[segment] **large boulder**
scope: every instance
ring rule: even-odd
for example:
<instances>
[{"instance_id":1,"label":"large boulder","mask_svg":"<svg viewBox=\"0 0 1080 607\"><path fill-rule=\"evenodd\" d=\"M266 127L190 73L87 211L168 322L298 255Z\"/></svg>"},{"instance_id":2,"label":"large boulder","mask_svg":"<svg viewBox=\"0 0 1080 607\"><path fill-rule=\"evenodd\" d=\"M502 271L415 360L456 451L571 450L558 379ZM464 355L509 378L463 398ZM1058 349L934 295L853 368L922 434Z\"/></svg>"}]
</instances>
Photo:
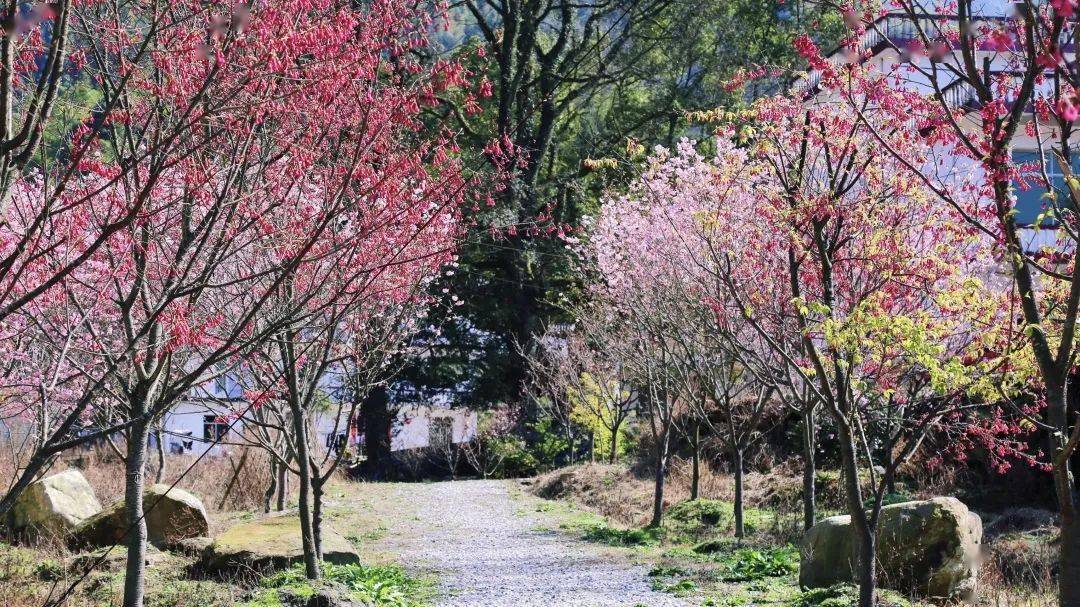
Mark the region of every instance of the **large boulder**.
<instances>
[{"instance_id":1,"label":"large boulder","mask_svg":"<svg viewBox=\"0 0 1080 607\"><path fill-rule=\"evenodd\" d=\"M218 537L204 553L197 567L204 572L215 574L249 571L268 572L287 568L295 563L302 562L303 554L299 518L294 515L280 515L237 524ZM322 528L323 560L335 564L359 563L359 556L347 540L324 524Z\"/></svg>"},{"instance_id":2,"label":"large boulder","mask_svg":"<svg viewBox=\"0 0 1080 607\"><path fill-rule=\"evenodd\" d=\"M68 470L31 483L15 503L10 514L10 525L13 531L32 536L50 535L56 537L68 535L82 522L100 512L102 508L92 488L81 473L76 470Z\"/></svg>"},{"instance_id":3,"label":"large boulder","mask_svg":"<svg viewBox=\"0 0 1080 607\"><path fill-rule=\"evenodd\" d=\"M908 502L887 506L882 509L877 537L879 583L884 587L937 599L972 601L975 597L982 531L981 519L956 498L940 497L929 500ZM800 586L812 588L826 587L855 579L854 568L853 532L848 515L826 518L814 526L804 536L801 553Z\"/></svg>"},{"instance_id":4,"label":"large boulder","mask_svg":"<svg viewBox=\"0 0 1080 607\"><path fill-rule=\"evenodd\" d=\"M209 522L203 503L189 492L161 484L156 484L144 489L143 500L148 541L159 546L169 547L184 539L209 535ZM74 541L77 546L92 547L120 544L124 542L128 526L126 519L124 500L120 500L79 525L74 532Z\"/></svg>"}]
</instances>

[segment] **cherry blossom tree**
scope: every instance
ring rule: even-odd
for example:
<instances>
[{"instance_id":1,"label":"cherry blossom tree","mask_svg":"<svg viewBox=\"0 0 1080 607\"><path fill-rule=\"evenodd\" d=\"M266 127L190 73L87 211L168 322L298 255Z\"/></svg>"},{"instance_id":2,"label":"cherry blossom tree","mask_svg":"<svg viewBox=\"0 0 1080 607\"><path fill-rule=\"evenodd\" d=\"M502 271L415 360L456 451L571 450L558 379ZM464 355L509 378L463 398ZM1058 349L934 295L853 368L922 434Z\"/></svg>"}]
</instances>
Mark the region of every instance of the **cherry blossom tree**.
<instances>
[{"instance_id":1,"label":"cherry blossom tree","mask_svg":"<svg viewBox=\"0 0 1080 607\"><path fill-rule=\"evenodd\" d=\"M331 1L262 2L256 7L179 2L164 9L170 28L151 28L148 38L155 51L132 67L110 38L130 39L123 26L100 36L101 65L114 59L123 78L137 87L124 107L129 119L115 125L102 156L132 167L113 183L85 185L102 191L94 200L102 209L139 207L137 219L125 225L64 279L25 306L24 324L71 378L67 420L53 432L55 439L38 458L40 470L58 447L72 444L71 429L91 412L107 434L126 433L126 522L129 527L124 606L142 605L146 533L142 498L148 428L173 405L265 345L296 334L313 312L327 309L328 295L357 292L339 281L343 274L372 278L413 258L437 261L447 254L443 245L403 253L399 235L445 233L445 218L467 195L451 134L421 135L421 112L442 90L464 84L465 72L450 62L423 65L408 51L422 45L433 15L424 8L388 1L347 8ZM179 119L191 133L214 132L212 145L162 129ZM166 154L152 144L161 137L176 137L180 153ZM309 454L297 453L300 469L307 469ZM19 481L31 480L36 471L27 470ZM198 112L185 111L199 97ZM151 27L137 18L132 27Z\"/></svg>"},{"instance_id":2,"label":"cherry blossom tree","mask_svg":"<svg viewBox=\"0 0 1080 607\"><path fill-rule=\"evenodd\" d=\"M299 511L307 575L315 579L320 575L323 499L326 485L340 465L345 450L329 448L320 456L310 441L319 415L330 415L334 421L334 435L352 428L360 404L374 386L386 382L430 300L425 289L452 258L458 232L457 191L465 185L446 181L447 170L441 178L425 181L421 175L413 176L413 197L394 205L364 207L343 229L333 231L333 253L319 257L315 267L305 266L303 274L292 277L287 287L274 296L274 304L263 309L256 323L271 325L299 304L303 310L239 363L238 378L257 405L237 412L255 431L250 435L280 465L299 478Z\"/></svg>"},{"instance_id":3,"label":"cherry blossom tree","mask_svg":"<svg viewBox=\"0 0 1080 607\"><path fill-rule=\"evenodd\" d=\"M827 104L806 107L783 97L759 102L753 116L762 129L755 136L753 151L765 187L757 197L750 226L718 258L715 266L734 304L815 394L838 429L846 503L858 541L852 569L860 585L860 605L872 606L876 582L876 535L882 502L899 465L928 441L941 441L940 451L956 451L977 441L992 445L997 453L1016 453L1019 424L1009 425L998 410L988 405L1011 380L1000 372L1007 367L1009 350L999 347L1010 337L1009 300L981 279L993 279L987 269L976 265L988 243L981 233L963 228L959 215L938 204L922 182L876 145L867 125L874 112L865 105L860 112ZM802 342L797 350L772 335L779 322L761 314L772 294L758 290L760 283L788 281ZM983 410L993 422L985 423L970 414L973 409ZM871 466L884 463L882 475Z\"/></svg>"},{"instance_id":4,"label":"cherry blossom tree","mask_svg":"<svg viewBox=\"0 0 1080 607\"><path fill-rule=\"evenodd\" d=\"M924 183L874 143L874 134L864 125L870 110L859 113L836 103L809 107L784 97L760 101L749 113L724 116L715 158L705 159L686 141L675 154L660 149L627 194L604 209L591 243L599 258L605 285L631 315L644 313L643 293L656 291L669 298L682 291L682 312L668 304L667 317L693 318L691 303L710 308L715 316L713 334L723 337L760 383L809 390L838 428L847 506L859 542L851 564L861 587L861 605L872 605L876 584L875 537L882 501L898 465L928 441L940 441L941 451L960 451L976 442L992 445L996 453L1013 454L1020 424L1009 425L1001 411L986 405L1013 381L1002 374L1010 353L1009 299L983 282L991 274L976 263L988 243L981 233L963 228L959 215L937 205ZM667 341L683 342L687 323L669 322L659 334ZM872 469L888 451L884 475ZM869 490L871 509L863 507Z\"/></svg>"},{"instance_id":5,"label":"cherry blossom tree","mask_svg":"<svg viewBox=\"0 0 1080 607\"><path fill-rule=\"evenodd\" d=\"M874 34L912 60L871 71L858 64L829 63L814 46L803 39L800 51L822 72L822 85L855 110L870 102L891 118L863 121L874 132L874 144L889 152L903 168L913 172L943 205L951 206L961 224L984 234L993 245L985 250L981 262L988 266L1004 264L1019 302L1017 314L1023 324L1014 336L1027 350L1026 370L1044 411L1033 415L1017 404L1014 409L1051 437L1052 447L1047 462L1053 477L1062 522L1060 594L1061 605L1080 605L1080 517L1077 513L1076 483L1071 467L1080 442L1080 425L1067 404L1075 373L1077 315L1080 310L1080 264L1075 263L1077 244L1076 211L1080 193L1072 174L1075 163L1075 133L1080 75L1073 46L1077 32L1078 3L1074 0L1021 1L995 14L981 3L963 0L950 3L890 1L854 7L846 3L833 3L845 16L852 33L844 45L861 56L860 39ZM1021 216L1018 197L1027 189L1045 193L1032 217ZM883 35L886 12L909 33L903 37ZM1035 150L1030 159L1014 154L1018 146ZM925 145L933 145L938 154L924 154ZM1051 178L1054 166L1064 177Z\"/></svg>"}]
</instances>

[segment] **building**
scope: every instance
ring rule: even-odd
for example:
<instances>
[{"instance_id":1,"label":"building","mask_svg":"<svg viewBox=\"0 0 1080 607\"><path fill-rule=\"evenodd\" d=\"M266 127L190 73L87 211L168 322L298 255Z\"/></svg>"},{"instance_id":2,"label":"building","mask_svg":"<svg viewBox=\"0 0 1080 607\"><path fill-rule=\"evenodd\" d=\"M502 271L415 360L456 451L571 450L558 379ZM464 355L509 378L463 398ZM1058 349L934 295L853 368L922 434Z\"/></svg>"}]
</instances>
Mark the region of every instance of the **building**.
<instances>
[{"instance_id":1,"label":"building","mask_svg":"<svg viewBox=\"0 0 1080 607\"><path fill-rule=\"evenodd\" d=\"M950 106L966 112L968 124L974 129L980 128L979 102L973 88L953 74L945 65L962 60L956 54L935 58L938 70L932 70L932 60L926 53L908 54L903 51L921 38L918 31L929 32L958 19L955 15L935 13L932 7L941 4L926 0L917 0L920 5L928 7L926 15L916 21L906 14L888 13L878 18L859 39L854 54L847 48L839 48L825 57L836 66L856 59L871 69L894 78L912 90L928 94L939 94ZM1017 183L1014 189L1016 196L1015 210L1023 241L1029 251L1033 252L1058 243L1057 225L1044 218L1041 225L1036 225L1045 210L1045 187ZM1036 139L1022 127L1016 132L1012 154L1017 164L1034 165L1042 157L1051 186L1059 193L1059 199L1069 200L1063 172L1055 156L1039 149ZM1013 0L975 0L972 5L974 27L999 27L1018 10ZM796 82L796 90L801 91L809 103L828 102L837 95L821 87L821 73L812 71ZM975 60L979 66L988 65L991 71L1006 76L1012 73L1009 52L986 48L979 50ZM1035 90L1049 92L1055 84L1048 78ZM1080 153L1073 158L1073 171L1080 173ZM935 78L928 78L924 73L933 71Z\"/></svg>"},{"instance_id":2,"label":"building","mask_svg":"<svg viewBox=\"0 0 1080 607\"><path fill-rule=\"evenodd\" d=\"M162 424L162 441L167 454L223 455L243 446L246 427L252 420L241 386L230 377L224 376L192 393L190 398L177 404L164 416ZM469 442L476 436L477 413L469 410L413 403L400 405L391 432L391 451L418 449L450 442L457 444ZM322 452L347 446L362 457L365 441L356 418L349 420L349 407L331 405L315 414L313 446Z\"/></svg>"}]
</instances>

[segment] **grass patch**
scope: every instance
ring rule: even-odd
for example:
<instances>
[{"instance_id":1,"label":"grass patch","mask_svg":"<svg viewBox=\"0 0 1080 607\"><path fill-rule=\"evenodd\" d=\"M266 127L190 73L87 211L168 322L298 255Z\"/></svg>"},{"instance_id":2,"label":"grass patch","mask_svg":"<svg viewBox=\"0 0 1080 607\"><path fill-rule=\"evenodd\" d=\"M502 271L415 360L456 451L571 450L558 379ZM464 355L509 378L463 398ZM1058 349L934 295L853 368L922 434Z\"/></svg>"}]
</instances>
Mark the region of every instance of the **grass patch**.
<instances>
[{"instance_id":1,"label":"grass patch","mask_svg":"<svg viewBox=\"0 0 1080 607\"><path fill-rule=\"evenodd\" d=\"M655 591L670 593L676 596L686 596L694 593L698 591L698 587L697 583L689 579L683 579L668 583L659 579L655 579L652 584L652 589Z\"/></svg>"},{"instance_id":2,"label":"grass patch","mask_svg":"<svg viewBox=\"0 0 1080 607\"><path fill-rule=\"evenodd\" d=\"M375 527L360 533L352 533L345 536L345 539L356 547L361 547L364 543L376 541L386 536L389 531L388 527L381 523Z\"/></svg>"},{"instance_id":3,"label":"grass patch","mask_svg":"<svg viewBox=\"0 0 1080 607\"><path fill-rule=\"evenodd\" d=\"M260 584L264 590L245 603L245 607L278 607L298 599L303 601L317 594L317 585L326 583L341 584L357 601L377 607L421 607L427 604L426 599L432 595L431 585L408 575L399 566L367 566L358 564L340 565L323 563L324 580L313 583L306 578L301 564L263 579Z\"/></svg>"},{"instance_id":4,"label":"grass patch","mask_svg":"<svg viewBox=\"0 0 1080 607\"><path fill-rule=\"evenodd\" d=\"M734 528L734 504L720 500L699 499L687 501L674 505L666 512L663 525L667 542L672 543L694 543L703 538L731 532ZM775 513L765 510L749 507L744 509L744 530L749 534L765 528L775 519Z\"/></svg>"},{"instance_id":5,"label":"grass patch","mask_svg":"<svg viewBox=\"0 0 1080 607\"><path fill-rule=\"evenodd\" d=\"M752 605L759 606L768 605L787 606L792 599L799 594L799 590L789 579L775 578L771 578L762 580L723 587L722 591L718 593L714 590L701 604L705 607L737 607L745 605Z\"/></svg>"},{"instance_id":6,"label":"grass patch","mask_svg":"<svg viewBox=\"0 0 1080 607\"><path fill-rule=\"evenodd\" d=\"M749 582L774 577L781 577L797 572L799 565L799 550L793 546L758 549L754 548L741 548L716 559L720 566L720 576L724 581L733 582Z\"/></svg>"},{"instance_id":7,"label":"grass patch","mask_svg":"<svg viewBox=\"0 0 1080 607\"><path fill-rule=\"evenodd\" d=\"M653 527L625 529L615 528L602 524L589 527L585 532L583 538L588 541L614 546L632 547L639 546L655 546L659 544L662 534L660 529Z\"/></svg>"},{"instance_id":8,"label":"grass patch","mask_svg":"<svg viewBox=\"0 0 1080 607\"><path fill-rule=\"evenodd\" d=\"M850 584L838 584L830 587L810 589L799 593L786 603L788 607L850 607L858 604L858 587ZM913 603L897 592L878 588L877 593L877 604L882 607L912 607Z\"/></svg>"}]
</instances>

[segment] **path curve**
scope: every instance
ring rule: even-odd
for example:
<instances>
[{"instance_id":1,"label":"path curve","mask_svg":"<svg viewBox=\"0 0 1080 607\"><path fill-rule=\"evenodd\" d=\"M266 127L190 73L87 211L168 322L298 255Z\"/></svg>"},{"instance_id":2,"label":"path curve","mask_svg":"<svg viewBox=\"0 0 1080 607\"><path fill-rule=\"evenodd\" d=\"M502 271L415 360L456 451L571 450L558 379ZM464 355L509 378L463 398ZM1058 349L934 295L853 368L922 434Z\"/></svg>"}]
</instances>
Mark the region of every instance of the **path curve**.
<instances>
[{"instance_id":1,"label":"path curve","mask_svg":"<svg viewBox=\"0 0 1080 607\"><path fill-rule=\"evenodd\" d=\"M379 543L407 565L428 568L438 573L441 589L436 607L630 607L641 605L652 607L684 607L687 603L671 595L651 590L645 566L634 565L599 547L544 528L544 514L527 507L526 498L514 498L510 482L478 480L419 484L398 484L389 491L396 510L387 534Z\"/></svg>"}]
</instances>

